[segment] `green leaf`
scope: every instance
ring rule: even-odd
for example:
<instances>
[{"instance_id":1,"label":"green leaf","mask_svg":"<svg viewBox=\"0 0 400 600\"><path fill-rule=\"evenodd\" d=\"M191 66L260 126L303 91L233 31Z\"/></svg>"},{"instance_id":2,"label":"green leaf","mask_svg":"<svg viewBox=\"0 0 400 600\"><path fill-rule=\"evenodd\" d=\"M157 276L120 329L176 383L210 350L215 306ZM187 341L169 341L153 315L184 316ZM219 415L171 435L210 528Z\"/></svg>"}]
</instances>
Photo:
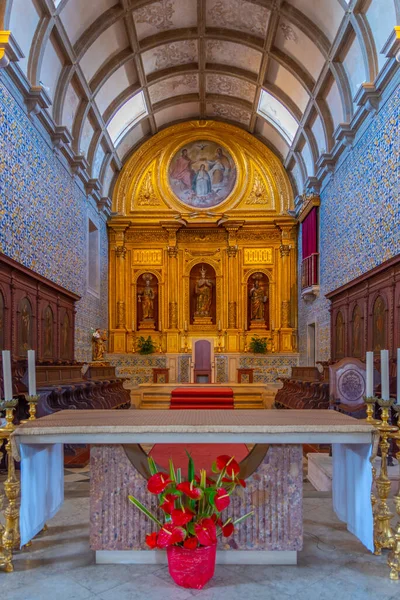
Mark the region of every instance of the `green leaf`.
<instances>
[{"instance_id":1,"label":"green leaf","mask_svg":"<svg viewBox=\"0 0 400 600\"><path fill-rule=\"evenodd\" d=\"M239 518L234 521L233 522L234 525L236 525L248 518L254 515L254 511L252 511L248 513Z\"/></svg>"},{"instance_id":2,"label":"green leaf","mask_svg":"<svg viewBox=\"0 0 400 600\"><path fill-rule=\"evenodd\" d=\"M178 484L182 482L182 477L181 468L178 468L176 471L176 481Z\"/></svg>"},{"instance_id":3,"label":"green leaf","mask_svg":"<svg viewBox=\"0 0 400 600\"><path fill-rule=\"evenodd\" d=\"M159 526L162 527L162 523L145 507L142 503L132 496L128 496L130 502L136 506L142 512L149 518Z\"/></svg>"},{"instance_id":4,"label":"green leaf","mask_svg":"<svg viewBox=\"0 0 400 600\"><path fill-rule=\"evenodd\" d=\"M195 471L194 462L191 456L186 449L186 453L188 457L188 481L191 482L194 480L195 475Z\"/></svg>"},{"instance_id":5,"label":"green leaf","mask_svg":"<svg viewBox=\"0 0 400 600\"><path fill-rule=\"evenodd\" d=\"M187 524L187 530L190 535L195 535L195 525L193 521L192 521Z\"/></svg>"},{"instance_id":6,"label":"green leaf","mask_svg":"<svg viewBox=\"0 0 400 600\"><path fill-rule=\"evenodd\" d=\"M214 461L212 465L211 469L213 473L219 473L219 470L218 470L216 461Z\"/></svg>"},{"instance_id":7,"label":"green leaf","mask_svg":"<svg viewBox=\"0 0 400 600\"><path fill-rule=\"evenodd\" d=\"M176 478L174 466L172 459L169 459L169 467L170 477L171 481L175 482L176 480Z\"/></svg>"},{"instance_id":8,"label":"green leaf","mask_svg":"<svg viewBox=\"0 0 400 600\"><path fill-rule=\"evenodd\" d=\"M158 470L155 463L153 458L150 455L148 458L148 462L149 468L151 475L158 473Z\"/></svg>"}]
</instances>

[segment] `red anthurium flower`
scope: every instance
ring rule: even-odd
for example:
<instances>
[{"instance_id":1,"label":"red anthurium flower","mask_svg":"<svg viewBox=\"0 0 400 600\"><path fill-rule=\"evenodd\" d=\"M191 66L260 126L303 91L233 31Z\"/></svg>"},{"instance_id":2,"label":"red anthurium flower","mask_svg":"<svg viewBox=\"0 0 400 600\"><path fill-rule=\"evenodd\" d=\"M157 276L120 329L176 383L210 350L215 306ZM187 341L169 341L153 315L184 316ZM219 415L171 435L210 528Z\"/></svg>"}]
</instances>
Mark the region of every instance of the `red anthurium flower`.
<instances>
[{"instance_id":1,"label":"red anthurium flower","mask_svg":"<svg viewBox=\"0 0 400 600\"><path fill-rule=\"evenodd\" d=\"M222 526L222 521L218 516L218 515L214 513L211 517L211 518L216 525Z\"/></svg>"},{"instance_id":2,"label":"red anthurium flower","mask_svg":"<svg viewBox=\"0 0 400 600\"><path fill-rule=\"evenodd\" d=\"M201 498L203 494L203 492L200 488L193 485L193 483L189 482L183 482L179 484L178 483L177 488L178 490L183 492L185 495L192 499L197 500Z\"/></svg>"},{"instance_id":3,"label":"red anthurium flower","mask_svg":"<svg viewBox=\"0 0 400 600\"><path fill-rule=\"evenodd\" d=\"M148 479L147 487L148 491L152 493L157 495L161 493L165 490L168 485L172 483L168 475L161 473L156 473Z\"/></svg>"},{"instance_id":4,"label":"red anthurium flower","mask_svg":"<svg viewBox=\"0 0 400 600\"><path fill-rule=\"evenodd\" d=\"M228 523L228 524L222 527L222 532L224 537L229 537L234 531L234 527L233 523Z\"/></svg>"},{"instance_id":5,"label":"red anthurium flower","mask_svg":"<svg viewBox=\"0 0 400 600\"><path fill-rule=\"evenodd\" d=\"M195 515L195 513L186 507L185 509L176 509L172 510L171 517L172 517L172 521L174 525L183 526L185 525L192 520Z\"/></svg>"},{"instance_id":6,"label":"red anthurium flower","mask_svg":"<svg viewBox=\"0 0 400 600\"><path fill-rule=\"evenodd\" d=\"M220 512L229 506L230 502L230 498L227 492L224 488L219 488L215 497L214 500L215 505L218 511Z\"/></svg>"},{"instance_id":7,"label":"red anthurium flower","mask_svg":"<svg viewBox=\"0 0 400 600\"><path fill-rule=\"evenodd\" d=\"M178 496L171 494L166 494L164 498L164 502L160 505L160 508L167 514L171 514L171 513L174 509L175 505L175 501L178 497Z\"/></svg>"},{"instance_id":8,"label":"red anthurium flower","mask_svg":"<svg viewBox=\"0 0 400 600\"><path fill-rule=\"evenodd\" d=\"M153 533L146 535L146 544L152 549L156 548L157 546L157 533L153 532L155 533Z\"/></svg>"},{"instance_id":9,"label":"red anthurium flower","mask_svg":"<svg viewBox=\"0 0 400 600\"><path fill-rule=\"evenodd\" d=\"M239 473L240 469L239 464L234 459L234 458L227 455L222 455L217 457L216 464L218 471L222 471L225 467L227 476L235 476Z\"/></svg>"},{"instance_id":10,"label":"red anthurium flower","mask_svg":"<svg viewBox=\"0 0 400 600\"><path fill-rule=\"evenodd\" d=\"M242 488L246 488L246 483L244 479L239 479L238 477L237 481Z\"/></svg>"},{"instance_id":11,"label":"red anthurium flower","mask_svg":"<svg viewBox=\"0 0 400 600\"><path fill-rule=\"evenodd\" d=\"M179 527L171 523L163 525L158 534L157 543L158 548L165 548L183 541L186 536L186 531L181 527Z\"/></svg>"},{"instance_id":12,"label":"red anthurium flower","mask_svg":"<svg viewBox=\"0 0 400 600\"><path fill-rule=\"evenodd\" d=\"M210 546L216 543L217 540L216 535L216 527L214 521L210 518L204 518L195 525L195 532L198 540L201 545L206 546Z\"/></svg>"},{"instance_id":13,"label":"red anthurium flower","mask_svg":"<svg viewBox=\"0 0 400 600\"><path fill-rule=\"evenodd\" d=\"M190 549L196 549L198 545L198 542L196 538L194 537L190 537L186 539L185 540L183 544L185 548Z\"/></svg>"}]
</instances>

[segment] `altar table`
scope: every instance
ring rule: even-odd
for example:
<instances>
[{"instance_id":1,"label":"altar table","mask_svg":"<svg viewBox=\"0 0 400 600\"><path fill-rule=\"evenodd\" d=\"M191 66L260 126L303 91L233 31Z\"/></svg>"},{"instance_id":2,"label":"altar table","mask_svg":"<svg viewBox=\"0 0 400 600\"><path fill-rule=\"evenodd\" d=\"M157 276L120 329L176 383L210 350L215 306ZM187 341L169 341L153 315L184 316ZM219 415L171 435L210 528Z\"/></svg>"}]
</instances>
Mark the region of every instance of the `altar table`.
<instances>
[{"instance_id":1,"label":"altar table","mask_svg":"<svg viewBox=\"0 0 400 600\"><path fill-rule=\"evenodd\" d=\"M333 411L323 410L274 411L246 410L120 411L77 411L62 411L41 419L25 423L16 430L13 439L14 449L21 454L21 537L24 544L35 535L45 521L56 513L63 500L62 444L83 443L91 445L91 546L96 552L96 562L149 562L161 560L165 553L145 551L144 535L152 527L127 501L128 492L138 496L144 503L155 502L146 489L146 459L138 444L173 443L244 443L257 445L240 467L248 471L248 486L241 498L235 500L229 510L242 512L253 506L256 514L240 526L233 546L220 546L217 561L232 562L295 564L302 542L302 444L333 443L333 500L335 512L369 550L373 550L373 525L370 498L372 479L369 461L373 427L364 422Z\"/></svg>"}]
</instances>

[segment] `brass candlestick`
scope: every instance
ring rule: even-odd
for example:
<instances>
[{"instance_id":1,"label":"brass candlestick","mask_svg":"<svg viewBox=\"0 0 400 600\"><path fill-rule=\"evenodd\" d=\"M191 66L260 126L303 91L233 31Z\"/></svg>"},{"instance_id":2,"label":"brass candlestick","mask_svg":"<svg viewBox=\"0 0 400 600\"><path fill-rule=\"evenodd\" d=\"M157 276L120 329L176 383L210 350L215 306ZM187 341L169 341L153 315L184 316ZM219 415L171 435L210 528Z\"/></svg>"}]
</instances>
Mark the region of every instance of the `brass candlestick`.
<instances>
[{"instance_id":1,"label":"brass candlestick","mask_svg":"<svg viewBox=\"0 0 400 600\"><path fill-rule=\"evenodd\" d=\"M387 500L389 496L391 485L387 470L388 466L388 455L390 444L388 440L391 434L397 431L396 427L388 424L389 410L394 403L394 399L384 400L379 398L378 403L381 407L381 411L382 421L377 426L380 436L381 464L379 476L376 480L376 485L378 496L378 501L376 509L376 526L374 536L375 554L380 556L382 548L392 548L394 538L394 534L390 524L393 514L390 512Z\"/></svg>"},{"instance_id":2,"label":"brass candlestick","mask_svg":"<svg viewBox=\"0 0 400 600\"><path fill-rule=\"evenodd\" d=\"M188 351L187 335L187 331L185 329L184 336L184 349L183 349L186 354Z\"/></svg>"},{"instance_id":3,"label":"brass candlestick","mask_svg":"<svg viewBox=\"0 0 400 600\"><path fill-rule=\"evenodd\" d=\"M7 423L4 429L0 430L0 438L7 440L6 446L7 464L7 478L4 484L5 495L7 500L7 505L4 512L5 522L5 526L2 537L1 543L3 550L3 555L0 559L0 563L4 566L6 572L12 572L14 569L12 561L14 549L18 549L20 544L19 523L19 510L17 506L17 502L20 490L20 485L15 473L15 466L11 446L11 435L15 429L13 422L13 413L18 402L17 398L7 401L0 402L0 410L6 410L6 419Z\"/></svg>"},{"instance_id":4,"label":"brass candlestick","mask_svg":"<svg viewBox=\"0 0 400 600\"><path fill-rule=\"evenodd\" d=\"M36 414L37 404L39 400L40 396L38 395L27 395L26 399L29 405L29 421L37 419L36 418Z\"/></svg>"},{"instance_id":5,"label":"brass candlestick","mask_svg":"<svg viewBox=\"0 0 400 600\"><path fill-rule=\"evenodd\" d=\"M218 329L218 341L217 352L220 353L222 352L222 330L220 329Z\"/></svg>"},{"instance_id":6,"label":"brass candlestick","mask_svg":"<svg viewBox=\"0 0 400 600\"><path fill-rule=\"evenodd\" d=\"M136 333L137 332L133 331L132 336L132 353L136 353Z\"/></svg>"},{"instance_id":7,"label":"brass candlestick","mask_svg":"<svg viewBox=\"0 0 400 600\"><path fill-rule=\"evenodd\" d=\"M247 353L248 353L247 336L247 331L244 331L243 338L244 336L244 352Z\"/></svg>"},{"instance_id":8,"label":"brass candlestick","mask_svg":"<svg viewBox=\"0 0 400 600\"><path fill-rule=\"evenodd\" d=\"M161 353L163 352L162 346L163 336L163 332L161 331L159 335L159 343L158 352Z\"/></svg>"},{"instance_id":9,"label":"brass candlestick","mask_svg":"<svg viewBox=\"0 0 400 600\"><path fill-rule=\"evenodd\" d=\"M369 424L376 426L382 422L378 419L374 419L374 411L375 405L379 402L379 398L377 397L372 396L370 397L364 396L364 402L366 403L366 407L367 417L366 422Z\"/></svg>"},{"instance_id":10,"label":"brass candlestick","mask_svg":"<svg viewBox=\"0 0 400 600\"><path fill-rule=\"evenodd\" d=\"M394 532L394 537L392 546L387 562L390 569L390 579L395 580L399 580L400 566L400 480L394 500L398 519ZM390 435L391 439L394 439L397 445L396 459L397 459L400 472L400 429L398 427L396 432ZM396 412L398 426L400 425L400 405L396 403L393 407Z\"/></svg>"},{"instance_id":11,"label":"brass candlestick","mask_svg":"<svg viewBox=\"0 0 400 600\"><path fill-rule=\"evenodd\" d=\"M364 399L366 406L367 417L366 422L374 426L375 430L373 434L373 439L372 450L370 460L372 475L371 496L371 503L373 518L374 546L374 550L376 553L377 549L375 543L375 538L377 530L377 499L375 495L376 475L375 460L378 454L380 435L377 426L382 422L374 418L374 410L375 406L378 401L378 398L373 396L369 397L365 395Z\"/></svg>"}]
</instances>

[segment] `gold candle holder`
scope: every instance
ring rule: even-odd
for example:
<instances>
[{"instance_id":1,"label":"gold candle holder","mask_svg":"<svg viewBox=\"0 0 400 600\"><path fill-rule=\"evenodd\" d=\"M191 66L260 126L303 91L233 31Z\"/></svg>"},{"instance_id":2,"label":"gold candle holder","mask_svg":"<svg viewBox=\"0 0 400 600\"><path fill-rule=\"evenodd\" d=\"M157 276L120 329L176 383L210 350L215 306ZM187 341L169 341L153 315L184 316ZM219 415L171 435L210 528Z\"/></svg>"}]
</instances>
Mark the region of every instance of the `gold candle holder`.
<instances>
[{"instance_id":1,"label":"gold candle holder","mask_svg":"<svg viewBox=\"0 0 400 600\"><path fill-rule=\"evenodd\" d=\"M7 464L7 478L4 484L4 490L7 501L7 505L4 512L5 521L5 525L1 541L1 545L3 550L3 554L0 558L0 562L6 572L12 572L14 569L12 560L13 558L13 550L18 549L20 545L19 522L19 510L17 506L17 502L19 497L20 485L15 473L15 465L11 447L11 435L15 429L13 422L14 410L18 403L18 399L13 399L9 401L4 401L0 403L0 410L6 410L6 418L7 424L0 432L0 438L7 440L6 446Z\"/></svg>"},{"instance_id":2,"label":"gold candle holder","mask_svg":"<svg viewBox=\"0 0 400 600\"><path fill-rule=\"evenodd\" d=\"M388 466L388 454L390 446L389 438L391 434L397 431L397 427L388 424L389 411L394 402L394 399L385 400L377 399L381 409L382 422L376 426L380 434L381 465L379 475L376 480L376 485L378 496L378 502L376 508L376 526L374 534L375 555L380 555L383 548L389 549L393 547L394 533L391 527L390 522L393 516L389 509L387 500L389 496L391 485L387 470Z\"/></svg>"},{"instance_id":3,"label":"gold candle holder","mask_svg":"<svg viewBox=\"0 0 400 600\"><path fill-rule=\"evenodd\" d=\"M161 331L159 335L159 342L158 353L162 353L163 351L162 347L163 337L163 332Z\"/></svg>"},{"instance_id":4,"label":"gold candle holder","mask_svg":"<svg viewBox=\"0 0 400 600\"><path fill-rule=\"evenodd\" d=\"M136 333L134 330L132 333L132 353L136 353Z\"/></svg>"},{"instance_id":5,"label":"gold candle holder","mask_svg":"<svg viewBox=\"0 0 400 600\"><path fill-rule=\"evenodd\" d=\"M220 353L222 352L222 330L220 329L218 329L218 341L217 352Z\"/></svg>"},{"instance_id":6,"label":"gold candle holder","mask_svg":"<svg viewBox=\"0 0 400 600\"><path fill-rule=\"evenodd\" d=\"M244 331L243 338L244 336L244 352L247 353L248 353L247 336L247 331Z\"/></svg>"},{"instance_id":7,"label":"gold candle holder","mask_svg":"<svg viewBox=\"0 0 400 600\"><path fill-rule=\"evenodd\" d=\"M38 395L29 395L25 397L29 405L29 421L36 420L36 412L37 406L40 396Z\"/></svg>"},{"instance_id":8,"label":"gold candle holder","mask_svg":"<svg viewBox=\"0 0 400 600\"><path fill-rule=\"evenodd\" d=\"M398 518L394 533L393 541L391 550L389 554L387 562L390 569L390 579L395 580L399 580L400 566L400 480L397 491L397 492L394 498L395 505ZM397 447L396 459L397 459L400 472L400 429L398 427L396 433L391 434L390 438L395 440ZM399 420L400 418L400 405L396 404L393 407L396 412L398 426L400 426Z\"/></svg>"},{"instance_id":9,"label":"gold candle holder","mask_svg":"<svg viewBox=\"0 0 400 600\"><path fill-rule=\"evenodd\" d=\"M373 415L374 415L374 409L376 405L379 401L379 397L370 396L372 397L364 396L364 401L366 405L367 418L366 421L369 424L376 426L382 422L378 419L375 419Z\"/></svg>"},{"instance_id":10,"label":"gold candle holder","mask_svg":"<svg viewBox=\"0 0 400 600\"><path fill-rule=\"evenodd\" d=\"M184 349L183 349L186 354L188 351L187 333L185 330L184 335Z\"/></svg>"}]
</instances>

